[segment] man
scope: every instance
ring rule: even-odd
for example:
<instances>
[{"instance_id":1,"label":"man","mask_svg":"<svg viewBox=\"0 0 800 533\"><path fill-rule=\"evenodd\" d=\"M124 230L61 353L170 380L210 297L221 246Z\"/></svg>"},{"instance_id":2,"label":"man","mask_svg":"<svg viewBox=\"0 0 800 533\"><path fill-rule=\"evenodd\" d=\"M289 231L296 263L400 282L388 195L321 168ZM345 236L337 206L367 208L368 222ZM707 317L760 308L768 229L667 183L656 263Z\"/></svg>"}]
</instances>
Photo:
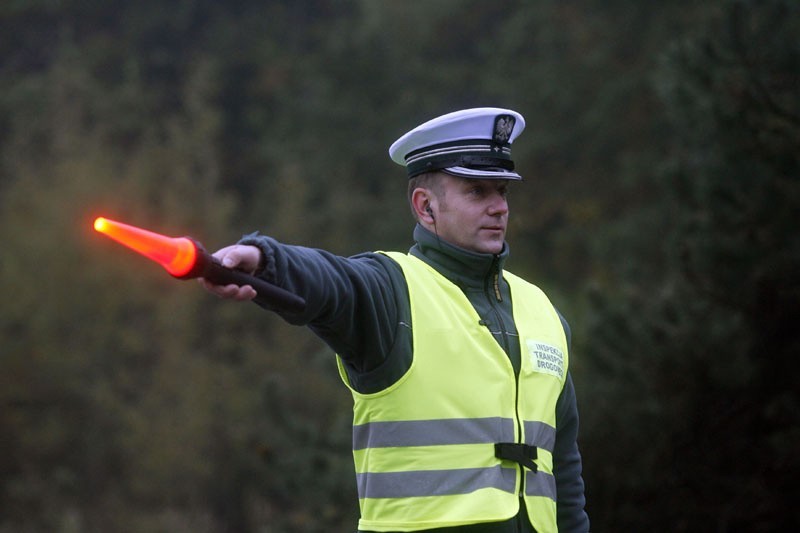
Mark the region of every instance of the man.
<instances>
[{"instance_id":1,"label":"man","mask_svg":"<svg viewBox=\"0 0 800 533\"><path fill-rule=\"evenodd\" d=\"M511 158L510 145L526 126L518 112L495 108L475 108L447 114L414 128L391 145L390 157L408 169L409 201L417 224L410 253L368 253L346 258L319 250L282 244L269 237L254 233L214 254L225 266L251 272L306 299L306 311L294 313L271 307L290 323L308 326L337 352L340 375L354 397L353 451L361 512L360 531L432 531L486 533L588 531L577 439L578 417L574 390L568 370L569 327L541 290L502 269L509 252L505 239L509 210L506 196L509 183L520 180ZM217 286L204 282L209 290L225 298L248 301L257 295L250 286Z\"/></svg>"}]
</instances>

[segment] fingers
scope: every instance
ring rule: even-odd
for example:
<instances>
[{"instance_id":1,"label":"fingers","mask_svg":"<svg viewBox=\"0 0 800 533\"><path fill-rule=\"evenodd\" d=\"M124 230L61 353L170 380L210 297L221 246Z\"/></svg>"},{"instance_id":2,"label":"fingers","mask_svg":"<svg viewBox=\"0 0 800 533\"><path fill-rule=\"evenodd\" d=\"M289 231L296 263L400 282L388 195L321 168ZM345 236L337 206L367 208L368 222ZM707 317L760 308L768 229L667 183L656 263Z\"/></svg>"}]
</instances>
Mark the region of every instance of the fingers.
<instances>
[{"instance_id":1,"label":"fingers","mask_svg":"<svg viewBox=\"0 0 800 533\"><path fill-rule=\"evenodd\" d=\"M249 285L239 286L234 284L222 285L213 284L203 278L199 278L198 281L205 289L221 298L230 299L238 301L246 301L251 300L257 296L257 293L253 287Z\"/></svg>"}]
</instances>

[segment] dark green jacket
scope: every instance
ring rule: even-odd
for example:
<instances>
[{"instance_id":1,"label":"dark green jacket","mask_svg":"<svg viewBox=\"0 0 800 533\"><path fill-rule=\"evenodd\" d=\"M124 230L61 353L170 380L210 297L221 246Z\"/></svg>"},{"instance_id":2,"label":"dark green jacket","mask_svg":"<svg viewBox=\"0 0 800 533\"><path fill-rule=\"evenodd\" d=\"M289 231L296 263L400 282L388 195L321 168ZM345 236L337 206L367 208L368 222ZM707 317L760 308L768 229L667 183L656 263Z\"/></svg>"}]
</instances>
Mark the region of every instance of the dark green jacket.
<instances>
[{"instance_id":1,"label":"dark green jacket","mask_svg":"<svg viewBox=\"0 0 800 533\"><path fill-rule=\"evenodd\" d=\"M264 267L259 276L304 298L307 304L304 313L293 314L272 308L291 324L308 326L342 358L351 384L358 391L368 393L384 389L401 377L410 366L412 355L412 329L408 289L400 266L388 257L378 253L367 253L347 258L316 249L282 244L267 236L252 234L242 239L239 243L255 245L263 251ZM418 225L414 232L415 245L409 251L430 265L462 289L486 326L507 353L516 372L520 369L520 349L511 309L510 291L501 274L508 254L508 245L500 255L474 253L451 245ZM581 474L581 458L577 445L578 415L572 379L569 375L556 407L557 434L553 457L558 500L557 504L559 532L585 532L590 528L584 508L584 486ZM441 530L476 533L515 533L533 531L524 513L511 521ZM571 335L567 322L562 318L568 343Z\"/></svg>"}]
</instances>

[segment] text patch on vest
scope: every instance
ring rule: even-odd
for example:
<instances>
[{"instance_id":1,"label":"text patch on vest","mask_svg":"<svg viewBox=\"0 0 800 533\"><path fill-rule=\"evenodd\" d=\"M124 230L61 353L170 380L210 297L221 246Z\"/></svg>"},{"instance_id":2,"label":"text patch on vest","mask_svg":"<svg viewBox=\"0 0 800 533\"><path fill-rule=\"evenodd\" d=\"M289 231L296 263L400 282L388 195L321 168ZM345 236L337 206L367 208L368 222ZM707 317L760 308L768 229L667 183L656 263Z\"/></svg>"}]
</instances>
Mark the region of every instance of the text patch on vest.
<instances>
[{"instance_id":1,"label":"text patch on vest","mask_svg":"<svg viewBox=\"0 0 800 533\"><path fill-rule=\"evenodd\" d=\"M560 379L564 378L564 354L558 347L539 341L527 339L526 342L533 371L554 376Z\"/></svg>"}]
</instances>

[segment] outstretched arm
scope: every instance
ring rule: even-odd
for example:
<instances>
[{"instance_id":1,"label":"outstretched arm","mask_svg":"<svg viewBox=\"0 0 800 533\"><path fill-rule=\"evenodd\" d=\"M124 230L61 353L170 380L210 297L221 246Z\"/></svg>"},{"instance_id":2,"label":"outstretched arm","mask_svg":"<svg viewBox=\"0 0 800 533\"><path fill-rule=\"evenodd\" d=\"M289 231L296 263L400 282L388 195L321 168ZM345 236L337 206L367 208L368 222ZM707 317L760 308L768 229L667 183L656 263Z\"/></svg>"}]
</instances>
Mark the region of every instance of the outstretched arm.
<instances>
[{"instance_id":1,"label":"outstretched arm","mask_svg":"<svg viewBox=\"0 0 800 533\"><path fill-rule=\"evenodd\" d=\"M235 268L251 273L304 299L307 307L301 312L291 312L267 306L293 325L306 325L323 340L350 366L357 371L366 372L380 365L391 351L397 337L402 307L408 307L407 290L400 266L383 254L367 253L351 257L342 257L323 250L283 244L268 236L253 234L245 237L238 244L221 249L213 255L229 268ZM219 296L236 300L252 300L255 294L251 287L221 286L204 283L205 288Z\"/></svg>"}]
</instances>

